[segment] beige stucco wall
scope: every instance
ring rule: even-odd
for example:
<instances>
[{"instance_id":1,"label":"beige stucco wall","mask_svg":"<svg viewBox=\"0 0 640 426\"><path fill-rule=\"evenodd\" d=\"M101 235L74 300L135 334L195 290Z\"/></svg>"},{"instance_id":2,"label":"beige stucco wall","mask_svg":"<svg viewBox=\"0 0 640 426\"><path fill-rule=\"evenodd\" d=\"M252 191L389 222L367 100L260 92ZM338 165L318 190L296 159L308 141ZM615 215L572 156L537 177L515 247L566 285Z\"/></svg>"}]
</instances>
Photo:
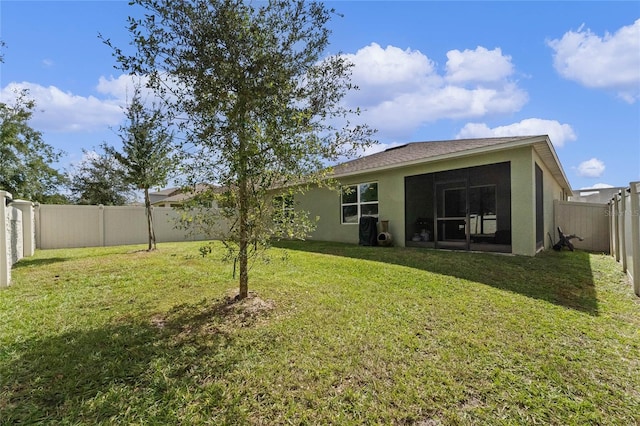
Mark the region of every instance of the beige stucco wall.
<instances>
[{"instance_id":1,"label":"beige stucco wall","mask_svg":"<svg viewBox=\"0 0 640 426\"><path fill-rule=\"evenodd\" d=\"M532 148L528 147L523 147L513 151L511 158L511 204L512 210L511 214L512 248L512 253L526 255L535 255L535 173L532 160Z\"/></svg>"},{"instance_id":2,"label":"beige stucco wall","mask_svg":"<svg viewBox=\"0 0 640 426\"><path fill-rule=\"evenodd\" d=\"M536 252L535 229L535 161L539 163L543 171L545 223L545 233L553 229L553 200L562 196L561 188L530 146L442 161L372 173L366 173L339 179L342 185L372 182L378 182L379 206L379 220L389 220L389 231L393 236L395 246L405 246L404 177L408 176L510 161L511 165L512 253L533 256ZM319 216L316 231L311 235L310 239L358 244L358 224L341 224L340 197L339 192L316 188L296 197L299 203L299 208L309 211L312 217Z\"/></svg>"},{"instance_id":3,"label":"beige stucco wall","mask_svg":"<svg viewBox=\"0 0 640 426\"><path fill-rule=\"evenodd\" d=\"M533 161L543 170L544 221L544 247L548 249L551 245L548 235L551 235L553 240L557 241L558 237L555 220L554 207L554 200L563 200L563 191L562 187L554 178L549 170L534 150L533 152ZM534 237L535 235L535 222L534 224ZM534 202L535 200L535 193L534 195Z\"/></svg>"}]
</instances>

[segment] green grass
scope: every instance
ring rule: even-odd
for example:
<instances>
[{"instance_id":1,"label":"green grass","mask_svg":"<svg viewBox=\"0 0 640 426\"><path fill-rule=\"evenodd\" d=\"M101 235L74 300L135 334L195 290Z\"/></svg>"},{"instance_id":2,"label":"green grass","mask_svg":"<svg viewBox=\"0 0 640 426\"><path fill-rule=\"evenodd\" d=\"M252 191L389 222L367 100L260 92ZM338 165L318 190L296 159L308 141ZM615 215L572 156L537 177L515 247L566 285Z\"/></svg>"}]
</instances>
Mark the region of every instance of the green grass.
<instances>
[{"instance_id":1,"label":"green grass","mask_svg":"<svg viewBox=\"0 0 640 426\"><path fill-rule=\"evenodd\" d=\"M227 297L236 287L231 265L220 261L224 253L218 244L208 257L199 257L199 243L161 244L158 252L141 252L141 246L40 251L14 266L12 287L0 291L0 424L414 424L419 425L484 424L615 424L640 424L640 304L617 264L608 256L576 252L547 252L533 258L486 254L391 248L376 248L313 242L287 242L270 251L270 261L257 261L251 273L250 289L259 295L241 304L231 304Z\"/></svg>"}]
</instances>

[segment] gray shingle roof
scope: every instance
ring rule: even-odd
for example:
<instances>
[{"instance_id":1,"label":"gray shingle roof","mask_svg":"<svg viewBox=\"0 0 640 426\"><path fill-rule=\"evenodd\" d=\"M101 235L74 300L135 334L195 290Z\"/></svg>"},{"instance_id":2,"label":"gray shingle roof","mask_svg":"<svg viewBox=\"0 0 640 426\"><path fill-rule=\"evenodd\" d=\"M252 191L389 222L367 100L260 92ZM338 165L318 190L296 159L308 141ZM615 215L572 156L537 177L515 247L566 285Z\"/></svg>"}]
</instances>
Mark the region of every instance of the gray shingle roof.
<instances>
[{"instance_id":1,"label":"gray shingle roof","mask_svg":"<svg viewBox=\"0 0 640 426\"><path fill-rule=\"evenodd\" d=\"M435 158L468 151L494 147L498 148L502 145L532 139L531 135L521 137L506 137L436 141L422 142L414 142L350 161L334 166L334 176L349 175L376 169L393 167L413 163L422 160L427 161Z\"/></svg>"},{"instance_id":2,"label":"gray shingle roof","mask_svg":"<svg viewBox=\"0 0 640 426\"><path fill-rule=\"evenodd\" d=\"M439 160L491 152L506 149L511 149L524 146L530 146L535 150L560 185L571 195L571 188L553 147L547 135L502 137L488 138L466 139L410 143L364 157L342 163L333 167L333 176L337 178L342 177L425 163Z\"/></svg>"}]
</instances>

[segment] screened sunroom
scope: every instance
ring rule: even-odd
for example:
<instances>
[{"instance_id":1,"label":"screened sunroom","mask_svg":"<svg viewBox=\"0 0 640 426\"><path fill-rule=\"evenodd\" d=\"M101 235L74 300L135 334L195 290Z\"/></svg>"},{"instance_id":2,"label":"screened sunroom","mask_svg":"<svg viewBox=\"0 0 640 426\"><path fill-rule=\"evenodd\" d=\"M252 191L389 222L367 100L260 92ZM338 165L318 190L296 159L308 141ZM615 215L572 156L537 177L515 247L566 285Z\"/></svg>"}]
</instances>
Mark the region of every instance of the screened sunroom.
<instances>
[{"instance_id":1,"label":"screened sunroom","mask_svg":"<svg viewBox=\"0 0 640 426\"><path fill-rule=\"evenodd\" d=\"M405 177L405 240L407 246L418 246L436 248L506 252L511 252L511 201L510 162L500 163Z\"/></svg>"}]
</instances>

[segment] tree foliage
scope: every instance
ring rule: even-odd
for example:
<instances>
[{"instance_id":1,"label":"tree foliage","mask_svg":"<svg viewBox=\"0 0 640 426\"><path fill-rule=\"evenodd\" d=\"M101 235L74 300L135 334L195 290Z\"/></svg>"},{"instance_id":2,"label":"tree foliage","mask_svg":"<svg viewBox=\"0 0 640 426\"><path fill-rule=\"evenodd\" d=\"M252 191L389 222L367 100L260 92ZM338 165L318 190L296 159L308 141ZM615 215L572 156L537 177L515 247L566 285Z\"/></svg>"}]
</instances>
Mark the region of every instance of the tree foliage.
<instances>
[{"instance_id":1,"label":"tree foliage","mask_svg":"<svg viewBox=\"0 0 640 426\"><path fill-rule=\"evenodd\" d=\"M122 153L111 147L107 147L107 152L115 158L120 164L124 173L124 182L144 191L144 201L146 209L148 236L148 250L156 249L156 243L149 192L150 187L166 185L168 177L174 167L174 159L172 155L172 134L168 131L167 124L161 110L157 105L153 104L151 109L147 109L141 97L141 87L136 85L133 97L126 110L127 124L120 127L119 134L122 141Z\"/></svg>"},{"instance_id":2,"label":"tree foliage","mask_svg":"<svg viewBox=\"0 0 640 426\"><path fill-rule=\"evenodd\" d=\"M102 145L103 153L83 150L84 155L82 160L72 168L68 175L68 186L71 193L71 197L76 204L91 205L123 205L132 199L133 195L132 186L127 182L125 171L113 155L109 153L109 147Z\"/></svg>"},{"instance_id":3,"label":"tree foliage","mask_svg":"<svg viewBox=\"0 0 640 426\"><path fill-rule=\"evenodd\" d=\"M28 98L28 91L24 90L17 94L14 104L0 103L0 189L10 192L13 196L41 202L46 202L51 195L55 194L58 187L64 183L64 175L51 166L61 157L62 152L45 143L40 132L31 127L29 123L36 105L34 100Z\"/></svg>"},{"instance_id":4,"label":"tree foliage","mask_svg":"<svg viewBox=\"0 0 640 426\"><path fill-rule=\"evenodd\" d=\"M114 53L122 70L149 77L149 84L166 102L176 119L181 119L181 131L186 138L182 148L192 181L216 183L222 188L215 196L222 216L228 221L230 230L223 238L239 265L240 298L248 296L248 259L275 234L305 238L310 227L303 224L307 216L299 211L288 221L273 221L273 197L304 189L306 184L327 184L328 163L356 153L359 149L372 143L372 130L366 126L351 126L348 120L356 111L349 110L341 102L346 92L354 88L349 79L351 65L342 55L324 56L329 43L330 30L326 27L335 12L316 2L273 0L266 2L248 2L240 0L133 0L147 11L142 19L128 18L135 53L129 54L114 46Z\"/></svg>"}]
</instances>

